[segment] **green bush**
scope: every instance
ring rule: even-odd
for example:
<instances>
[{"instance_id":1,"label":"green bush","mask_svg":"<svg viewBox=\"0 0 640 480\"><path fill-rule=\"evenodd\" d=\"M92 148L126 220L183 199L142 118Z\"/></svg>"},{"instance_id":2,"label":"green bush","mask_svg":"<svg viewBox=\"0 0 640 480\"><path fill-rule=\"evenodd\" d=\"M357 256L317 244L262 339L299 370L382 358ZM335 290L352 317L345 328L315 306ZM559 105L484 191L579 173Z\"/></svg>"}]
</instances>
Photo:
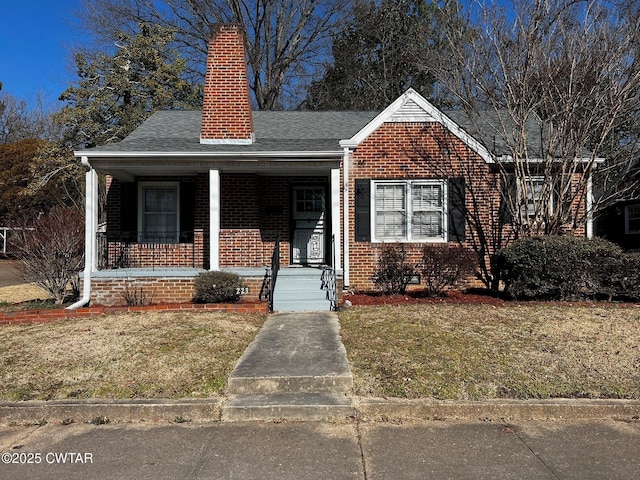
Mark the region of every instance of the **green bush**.
<instances>
[{"instance_id":1,"label":"green bush","mask_svg":"<svg viewBox=\"0 0 640 480\"><path fill-rule=\"evenodd\" d=\"M405 293L409 281L415 273L415 267L408 263L407 258L407 254L404 245L384 244L378 258L377 265L372 277L373 282L377 288L387 294L401 294Z\"/></svg>"},{"instance_id":2,"label":"green bush","mask_svg":"<svg viewBox=\"0 0 640 480\"><path fill-rule=\"evenodd\" d=\"M217 271L211 271L200 274L195 280L194 285L195 289L194 302L199 303L222 303L235 302L239 301L242 293L246 288L240 276L234 273Z\"/></svg>"},{"instance_id":3,"label":"green bush","mask_svg":"<svg viewBox=\"0 0 640 480\"><path fill-rule=\"evenodd\" d=\"M634 252L625 252L620 257L608 259L606 264L600 269L601 284L600 295L610 300L614 298L627 301L640 301L640 253Z\"/></svg>"},{"instance_id":4,"label":"green bush","mask_svg":"<svg viewBox=\"0 0 640 480\"><path fill-rule=\"evenodd\" d=\"M498 252L496 258L497 264L505 284L505 291L511 296L518 299L574 300L582 298L609 297L620 296L623 281L619 281L620 288L615 287L612 282L613 275L624 279L623 266L619 264L624 252L616 245L601 239L589 239L570 236L542 236L521 239Z\"/></svg>"},{"instance_id":5,"label":"green bush","mask_svg":"<svg viewBox=\"0 0 640 480\"><path fill-rule=\"evenodd\" d=\"M446 288L455 286L459 282L473 273L477 266L477 257L473 252L457 245L432 245L431 244L423 246L422 257L422 265L421 270L427 290L429 296L440 296Z\"/></svg>"}]
</instances>

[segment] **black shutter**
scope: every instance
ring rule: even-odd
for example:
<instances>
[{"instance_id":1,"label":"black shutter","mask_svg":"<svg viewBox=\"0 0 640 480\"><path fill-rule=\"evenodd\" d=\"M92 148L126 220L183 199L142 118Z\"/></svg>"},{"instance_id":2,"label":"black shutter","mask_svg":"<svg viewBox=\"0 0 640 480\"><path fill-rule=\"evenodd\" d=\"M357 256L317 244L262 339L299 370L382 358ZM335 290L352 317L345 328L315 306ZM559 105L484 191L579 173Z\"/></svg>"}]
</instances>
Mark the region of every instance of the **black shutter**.
<instances>
[{"instance_id":1,"label":"black shutter","mask_svg":"<svg viewBox=\"0 0 640 480\"><path fill-rule=\"evenodd\" d=\"M186 239L193 239L195 203L195 191L196 189L195 182L191 180L180 182L180 224L179 228L181 237L184 235Z\"/></svg>"},{"instance_id":2,"label":"black shutter","mask_svg":"<svg viewBox=\"0 0 640 480\"><path fill-rule=\"evenodd\" d=\"M355 182L355 241L362 241L366 242L371 241L371 203L370 199L371 195L371 191L370 180L358 179Z\"/></svg>"},{"instance_id":3,"label":"black shutter","mask_svg":"<svg viewBox=\"0 0 640 480\"><path fill-rule=\"evenodd\" d=\"M465 183L463 178L453 178L448 180L448 241L453 242L461 242L466 240L466 227L465 216L466 212L465 195Z\"/></svg>"},{"instance_id":4,"label":"black shutter","mask_svg":"<svg viewBox=\"0 0 640 480\"><path fill-rule=\"evenodd\" d=\"M515 174L506 176L506 179L503 175L501 182L500 203L499 213L500 221L502 225L510 224L514 222L513 214L511 205L515 205L517 198L517 186Z\"/></svg>"},{"instance_id":5,"label":"black shutter","mask_svg":"<svg viewBox=\"0 0 640 480\"><path fill-rule=\"evenodd\" d=\"M132 238L137 238L138 222L138 184L135 182L122 182L120 186L121 191L120 206L121 220L120 218L121 233L131 237Z\"/></svg>"}]
</instances>

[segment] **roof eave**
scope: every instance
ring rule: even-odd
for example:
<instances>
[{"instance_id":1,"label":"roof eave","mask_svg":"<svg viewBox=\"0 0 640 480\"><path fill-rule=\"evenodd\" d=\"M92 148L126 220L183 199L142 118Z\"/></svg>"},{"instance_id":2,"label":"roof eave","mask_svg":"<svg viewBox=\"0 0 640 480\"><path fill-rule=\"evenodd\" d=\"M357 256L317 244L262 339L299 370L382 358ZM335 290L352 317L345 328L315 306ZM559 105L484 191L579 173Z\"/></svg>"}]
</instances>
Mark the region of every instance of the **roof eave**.
<instances>
[{"instance_id":1,"label":"roof eave","mask_svg":"<svg viewBox=\"0 0 640 480\"><path fill-rule=\"evenodd\" d=\"M247 158L273 158L282 159L321 158L332 157L341 158L343 154L343 150L327 151L277 151L233 152L229 151L215 152L196 152L174 151L170 152L160 151L145 151L141 152L119 151L100 151L92 150L90 151L74 151L74 156L79 157L98 158L141 158L174 157L205 157L226 158L230 157Z\"/></svg>"}]
</instances>

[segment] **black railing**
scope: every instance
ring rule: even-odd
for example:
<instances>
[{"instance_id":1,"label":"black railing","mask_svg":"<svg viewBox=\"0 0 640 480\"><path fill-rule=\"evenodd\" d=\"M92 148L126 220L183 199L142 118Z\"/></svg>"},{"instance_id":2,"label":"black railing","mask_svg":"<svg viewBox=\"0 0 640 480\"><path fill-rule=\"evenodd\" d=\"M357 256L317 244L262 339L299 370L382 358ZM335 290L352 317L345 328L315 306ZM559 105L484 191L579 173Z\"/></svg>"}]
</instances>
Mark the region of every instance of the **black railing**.
<instances>
[{"instance_id":1,"label":"black railing","mask_svg":"<svg viewBox=\"0 0 640 480\"><path fill-rule=\"evenodd\" d=\"M97 232L98 269L143 268L190 267L197 268L203 268L203 234L201 230L197 235L193 230L173 233L159 232Z\"/></svg>"},{"instance_id":2,"label":"black railing","mask_svg":"<svg viewBox=\"0 0 640 480\"><path fill-rule=\"evenodd\" d=\"M330 302L330 310L335 311L338 309L337 296L336 273L335 268L335 236L332 234L331 241L330 263L326 266L323 269L321 280L321 288L326 291L326 297Z\"/></svg>"},{"instance_id":3,"label":"black railing","mask_svg":"<svg viewBox=\"0 0 640 480\"><path fill-rule=\"evenodd\" d=\"M259 298L262 301L267 300L268 304L268 311L273 313L274 309L273 298L278 274L280 267L280 236L277 235L273 251L271 257L271 265L266 270Z\"/></svg>"}]
</instances>

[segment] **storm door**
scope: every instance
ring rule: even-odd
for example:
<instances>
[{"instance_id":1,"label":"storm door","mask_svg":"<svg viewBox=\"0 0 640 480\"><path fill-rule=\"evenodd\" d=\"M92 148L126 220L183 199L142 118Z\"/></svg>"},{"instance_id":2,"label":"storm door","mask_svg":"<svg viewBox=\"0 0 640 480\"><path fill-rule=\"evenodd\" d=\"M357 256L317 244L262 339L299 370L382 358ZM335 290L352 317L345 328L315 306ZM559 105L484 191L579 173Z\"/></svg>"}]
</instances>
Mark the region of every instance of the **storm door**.
<instances>
[{"instance_id":1,"label":"storm door","mask_svg":"<svg viewBox=\"0 0 640 480\"><path fill-rule=\"evenodd\" d=\"M325 219L326 215L325 200L325 188L321 186L294 187L293 194L293 227L292 264L318 265L325 263Z\"/></svg>"}]
</instances>

